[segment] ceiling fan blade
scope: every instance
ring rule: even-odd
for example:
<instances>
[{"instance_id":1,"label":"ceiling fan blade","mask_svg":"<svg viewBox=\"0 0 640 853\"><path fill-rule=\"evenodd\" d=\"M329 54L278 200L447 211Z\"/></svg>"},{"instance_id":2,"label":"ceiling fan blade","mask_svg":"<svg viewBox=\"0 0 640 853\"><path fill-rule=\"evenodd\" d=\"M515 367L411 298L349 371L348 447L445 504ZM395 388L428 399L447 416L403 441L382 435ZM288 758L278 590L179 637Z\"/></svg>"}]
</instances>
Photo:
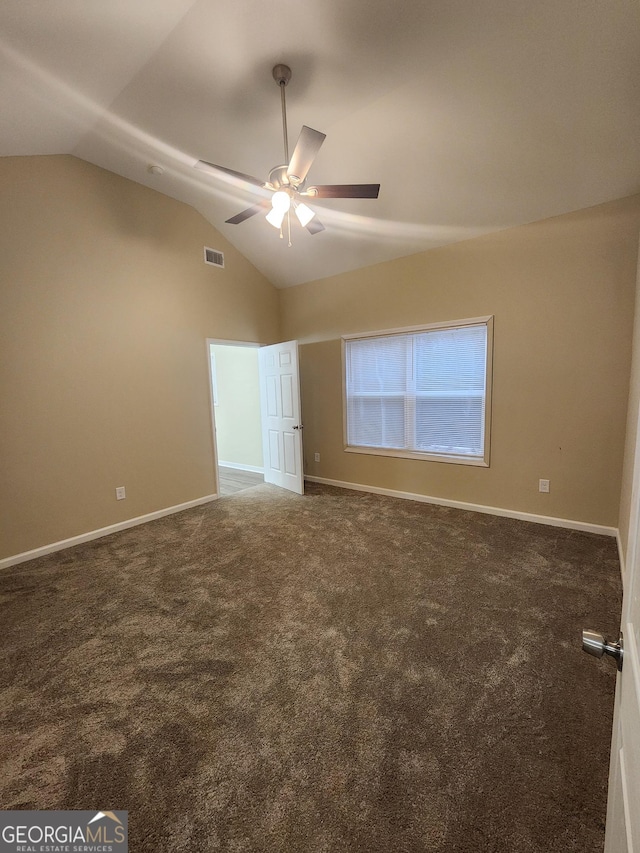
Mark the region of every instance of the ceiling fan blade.
<instances>
[{"instance_id":1,"label":"ceiling fan blade","mask_svg":"<svg viewBox=\"0 0 640 853\"><path fill-rule=\"evenodd\" d=\"M266 199L264 201L256 204L235 215L226 221L226 223L235 225L240 223L271 206L270 200Z\"/></svg>"},{"instance_id":2,"label":"ceiling fan blade","mask_svg":"<svg viewBox=\"0 0 640 853\"><path fill-rule=\"evenodd\" d=\"M305 227L311 234L315 234L325 230L325 226L321 223L316 214Z\"/></svg>"},{"instance_id":3,"label":"ceiling fan blade","mask_svg":"<svg viewBox=\"0 0 640 853\"><path fill-rule=\"evenodd\" d=\"M265 186L265 182L259 179L249 175L201 160L199 160L195 165L196 168L211 174L223 173L239 179L247 183L264 188Z\"/></svg>"},{"instance_id":4,"label":"ceiling fan blade","mask_svg":"<svg viewBox=\"0 0 640 853\"><path fill-rule=\"evenodd\" d=\"M287 171L289 178L296 178L298 184L303 182L308 172L310 167L327 135L307 126L303 126L291 157Z\"/></svg>"},{"instance_id":5,"label":"ceiling fan blade","mask_svg":"<svg viewBox=\"0 0 640 853\"><path fill-rule=\"evenodd\" d=\"M306 191L300 194L314 198L378 198L380 186L380 184L344 184L340 185L322 185L309 187Z\"/></svg>"}]
</instances>

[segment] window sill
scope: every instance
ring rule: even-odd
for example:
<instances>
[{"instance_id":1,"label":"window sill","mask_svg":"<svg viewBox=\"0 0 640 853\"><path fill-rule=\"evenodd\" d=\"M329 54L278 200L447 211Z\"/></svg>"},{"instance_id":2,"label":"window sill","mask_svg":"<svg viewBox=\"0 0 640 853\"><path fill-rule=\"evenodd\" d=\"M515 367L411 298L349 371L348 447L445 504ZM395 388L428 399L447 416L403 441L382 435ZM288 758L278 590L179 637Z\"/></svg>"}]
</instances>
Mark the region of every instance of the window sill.
<instances>
[{"instance_id":1,"label":"window sill","mask_svg":"<svg viewBox=\"0 0 640 853\"><path fill-rule=\"evenodd\" d=\"M415 460L435 462L459 464L477 467L482 467L486 468L490 467L488 455L483 458L462 456L451 454L435 454L425 453L388 448L345 446L344 451L350 453L410 459Z\"/></svg>"}]
</instances>

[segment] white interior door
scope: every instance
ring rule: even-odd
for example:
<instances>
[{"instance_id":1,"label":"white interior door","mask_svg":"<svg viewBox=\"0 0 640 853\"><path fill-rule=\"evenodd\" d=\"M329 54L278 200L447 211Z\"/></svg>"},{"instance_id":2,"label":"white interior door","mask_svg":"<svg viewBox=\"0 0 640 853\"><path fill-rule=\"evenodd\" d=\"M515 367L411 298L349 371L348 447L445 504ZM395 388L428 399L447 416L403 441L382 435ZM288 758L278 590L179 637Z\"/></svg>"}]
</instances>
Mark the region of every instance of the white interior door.
<instances>
[{"instance_id":1,"label":"white interior door","mask_svg":"<svg viewBox=\"0 0 640 853\"><path fill-rule=\"evenodd\" d=\"M624 581L624 591L621 624L624 648L622 669L617 679L610 767L605 847L605 853L640 853L640 664L639 660L640 638L640 430L637 438L629 540Z\"/></svg>"},{"instance_id":2,"label":"white interior door","mask_svg":"<svg viewBox=\"0 0 640 853\"><path fill-rule=\"evenodd\" d=\"M304 494L304 483L302 459L302 432L297 340L259 348L259 360L265 482L274 484L300 494Z\"/></svg>"}]
</instances>

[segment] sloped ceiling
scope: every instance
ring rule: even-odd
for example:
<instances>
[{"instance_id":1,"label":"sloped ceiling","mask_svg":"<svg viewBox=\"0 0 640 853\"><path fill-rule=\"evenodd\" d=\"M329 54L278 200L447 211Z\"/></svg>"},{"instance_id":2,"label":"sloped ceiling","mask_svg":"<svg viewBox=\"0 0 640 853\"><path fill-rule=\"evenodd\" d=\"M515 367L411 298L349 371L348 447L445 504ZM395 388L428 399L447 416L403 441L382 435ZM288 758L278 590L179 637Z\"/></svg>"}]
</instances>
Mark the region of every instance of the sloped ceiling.
<instances>
[{"instance_id":1,"label":"sloped ceiling","mask_svg":"<svg viewBox=\"0 0 640 853\"><path fill-rule=\"evenodd\" d=\"M193 205L277 286L284 287L640 192L640 4L635 0L405 0L397 4L384 0L240 0L108 0L4 0L0 5L0 155L72 154ZM303 123L328 134L309 175L313 183L381 183L379 200L327 200L312 203L327 229L313 236L294 223L291 248L260 214L235 227L224 221L256 200L247 187L193 170L199 158L263 178L283 160L280 93L270 71L279 61L292 67L293 77L286 91L291 149ZM164 175L151 175L149 164L162 165Z\"/></svg>"}]
</instances>

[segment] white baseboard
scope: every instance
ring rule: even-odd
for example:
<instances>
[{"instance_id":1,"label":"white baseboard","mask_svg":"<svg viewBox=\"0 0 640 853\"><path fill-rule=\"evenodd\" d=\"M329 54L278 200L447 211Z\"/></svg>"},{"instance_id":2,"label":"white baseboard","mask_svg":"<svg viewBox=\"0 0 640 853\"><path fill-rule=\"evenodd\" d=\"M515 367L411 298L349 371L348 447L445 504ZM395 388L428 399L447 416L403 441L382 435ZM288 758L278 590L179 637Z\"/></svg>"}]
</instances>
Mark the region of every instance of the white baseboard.
<instances>
[{"instance_id":1,"label":"white baseboard","mask_svg":"<svg viewBox=\"0 0 640 853\"><path fill-rule=\"evenodd\" d=\"M304 476L307 481L360 491L374 493L402 499L411 500L460 509L522 520L534 523L560 527L615 537L619 536L617 528L590 523L544 516L501 508L481 505L412 493L358 484L312 476Z\"/></svg>"},{"instance_id":2,"label":"white baseboard","mask_svg":"<svg viewBox=\"0 0 640 853\"><path fill-rule=\"evenodd\" d=\"M242 464L242 463L229 462L218 460L218 467L225 467L234 469L262 474L264 474L264 467L255 466Z\"/></svg>"},{"instance_id":3,"label":"white baseboard","mask_svg":"<svg viewBox=\"0 0 640 853\"><path fill-rule=\"evenodd\" d=\"M307 475L304 480L353 490L374 493L402 499L411 500L489 514L518 519L526 521L616 537L621 567L624 575L623 553L618 529L596 524L533 514L428 496ZM213 494L181 504L163 509L53 543L0 560L0 570L99 538L216 500L219 495Z\"/></svg>"},{"instance_id":4,"label":"white baseboard","mask_svg":"<svg viewBox=\"0 0 640 853\"><path fill-rule=\"evenodd\" d=\"M24 562L90 541L139 525L210 502L218 498L218 494L213 494L181 504L163 509L69 538L0 560L0 570Z\"/></svg>"}]
</instances>

